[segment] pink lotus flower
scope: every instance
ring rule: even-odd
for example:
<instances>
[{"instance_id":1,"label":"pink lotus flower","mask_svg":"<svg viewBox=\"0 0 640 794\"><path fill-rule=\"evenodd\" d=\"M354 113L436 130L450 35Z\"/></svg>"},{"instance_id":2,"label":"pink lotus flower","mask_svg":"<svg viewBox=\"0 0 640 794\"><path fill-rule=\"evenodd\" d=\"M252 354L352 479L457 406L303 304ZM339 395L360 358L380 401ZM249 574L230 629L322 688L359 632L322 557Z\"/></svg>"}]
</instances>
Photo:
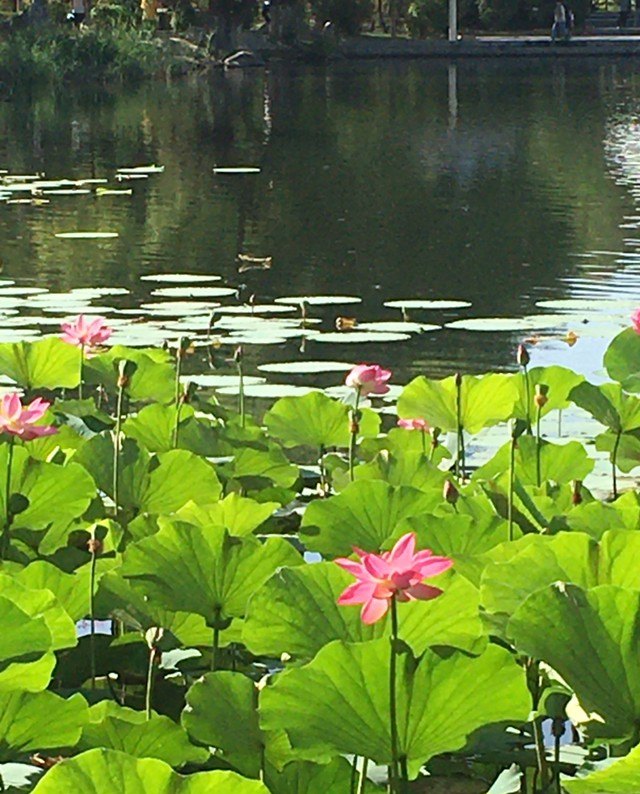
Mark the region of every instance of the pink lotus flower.
<instances>
[{"instance_id":1,"label":"pink lotus flower","mask_svg":"<svg viewBox=\"0 0 640 794\"><path fill-rule=\"evenodd\" d=\"M378 365L373 365L361 364L354 367L347 376L345 382L347 386L356 389L361 396L366 396L370 394L381 395L388 393L390 389L387 383L391 376L391 371L383 369Z\"/></svg>"},{"instance_id":2,"label":"pink lotus flower","mask_svg":"<svg viewBox=\"0 0 640 794\"><path fill-rule=\"evenodd\" d=\"M104 317L98 316L92 319L83 315L79 315L71 322L61 324L62 336L62 340L68 343L81 348L85 351L90 352L96 347L103 344L108 340L112 333L112 329L108 326Z\"/></svg>"},{"instance_id":3,"label":"pink lotus flower","mask_svg":"<svg viewBox=\"0 0 640 794\"><path fill-rule=\"evenodd\" d=\"M23 406L17 393L3 394L0 400L0 433L7 433L27 441L57 433L57 428L47 425L35 425L41 419L51 404L39 398L35 399L27 406Z\"/></svg>"},{"instance_id":4,"label":"pink lotus flower","mask_svg":"<svg viewBox=\"0 0 640 794\"><path fill-rule=\"evenodd\" d=\"M419 418L414 419L398 419L397 424L398 427L409 430L418 430L423 432L427 432L430 430L430 426L426 420Z\"/></svg>"},{"instance_id":5,"label":"pink lotus flower","mask_svg":"<svg viewBox=\"0 0 640 794\"><path fill-rule=\"evenodd\" d=\"M380 554L368 553L356 548L353 549L360 558L359 562L344 557L334 560L338 565L356 577L358 581L346 588L338 599L338 604L343 605L363 604L360 616L365 624L372 624L384 617L388 610L392 599L405 602L413 600L431 600L441 595L443 591L439 588L422 583L425 578L435 576L449 569L453 564L453 560L440 556L435 556L431 550L415 551L416 534L411 531L398 540L391 551Z\"/></svg>"},{"instance_id":6,"label":"pink lotus flower","mask_svg":"<svg viewBox=\"0 0 640 794\"><path fill-rule=\"evenodd\" d=\"M632 313L631 318L632 326L636 333L640 334L640 307Z\"/></svg>"}]
</instances>

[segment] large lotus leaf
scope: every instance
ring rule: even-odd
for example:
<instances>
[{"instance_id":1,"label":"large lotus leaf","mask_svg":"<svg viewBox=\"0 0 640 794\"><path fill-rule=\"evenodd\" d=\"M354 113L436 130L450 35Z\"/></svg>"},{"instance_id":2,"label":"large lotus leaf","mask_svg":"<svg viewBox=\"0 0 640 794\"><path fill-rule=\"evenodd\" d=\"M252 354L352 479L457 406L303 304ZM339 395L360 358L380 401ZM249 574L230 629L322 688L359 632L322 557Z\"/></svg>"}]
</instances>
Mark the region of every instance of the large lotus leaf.
<instances>
[{"instance_id":1,"label":"large lotus leaf","mask_svg":"<svg viewBox=\"0 0 640 794\"><path fill-rule=\"evenodd\" d=\"M260 730L257 710L258 692L255 682L243 674L226 671L218 671L206 675L195 683L187 692L186 707L182 715L182 723L192 740L207 747L217 748L221 757L241 773L251 777L259 777L262 756L269 738Z\"/></svg>"},{"instance_id":2,"label":"large lotus leaf","mask_svg":"<svg viewBox=\"0 0 640 794\"><path fill-rule=\"evenodd\" d=\"M501 374L492 373L480 376L462 375L460 417L462 427L472 435L485 427L494 425L509 418L512 414L519 395L513 376ZM457 392L455 375L436 382L421 376L408 383L398 401L398 414L405 418L425 418L433 427L439 427L445 431L454 431L458 428L457 411Z\"/></svg>"},{"instance_id":3,"label":"large lotus leaf","mask_svg":"<svg viewBox=\"0 0 640 794\"><path fill-rule=\"evenodd\" d=\"M594 461L590 459L583 445L577 441L571 441L564 444L553 444L542 440L540 451L540 476L541 482L569 483L575 480L584 480L593 469ZM537 442L533 436L522 436L518 439L515 457L515 470L518 480L525 485L537 485ZM477 481L485 481L494 479L499 475L509 470L510 464L510 443L506 443L487 463L476 470L472 478Z\"/></svg>"},{"instance_id":4,"label":"large lotus leaf","mask_svg":"<svg viewBox=\"0 0 640 794\"><path fill-rule=\"evenodd\" d=\"M72 620L76 621L86 617L89 611L90 565L85 565L71 573L67 573L51 563L43 560L35 560L17 573L15 577L20 583L29 588L51 591L56 597L59 603Z\"/></svg>"},{"instance_id":5,"label":"large lotus leaf","mask_svg":"<svg viewBox=\"0 0 640 794\"><path fill-rule=\"evenodd\" d=\"M376 551L394 532L397 526L403 519L430 511L442 498L441 492L425 492L409 487L393 487L380 480L365 480L352 483L341 493L326 499L312 502L304 513L299 534L308 548L329 556L349 555L355 545L367 551Z\"/></svg>"},{"instance_id":6,"label":"large lotus leaf","mask_svg":"<svg viewBox=\"0 0 640 794\"><path fill-rule=\"evenodd\" d=\"M595 445L597 450L603 452L609 452L610 458L613 452L617 447L616 458L616 464L617 468L626 473L631 471L635 468L640 465L640 430L637 429L633 431L619 435L611 431L607 431L596 436Z\"/></svg>"},{"instance_id":7,"label":"large lotus leaf","mask_svg":"<svg viewBox=\"0 0 640 794\"><path fill-rule=\"evenodd\" d=\"M227 529L231 535L241 536L250 535L262 525L281 506L276 502L267 502L261 503L232 492L219 502L202 507L190 502L178 511L176 515L179 519L200 527L215 526Z\"/></svg>"},{"instance_id":8,"label":"large lotus leaf","mask_svg":"<svg viewBox=\"0 0 640 794\"><path fill-rule=\"evenodd\" d=\"M188 763L201 764L206 762L210 754L207 750L194 746L189 740L184 729L167 717L153 713L149 720L145 713L121 706L113 701L101 701L89 709L88 720L83 729L78 745L80 751L101 747L121 751L138 758L155 758L163 761L173 767L178 768Z\"/></svg>"},{"instance_id":9,"label":"large lotus leaf","mask_svg":"<svg viewBox=\"0 0 640 794\"><path fill-rule=\"evenodd\" d=\"M285 653L297 659L309 660L325 645L337 639L349 642L361 642L380 637L385 631L385 622L367 626L361 620L359 607L338 606L337 599L341 592L354 581L353 577L333 563L327 562L293 568L284 568L274 574L251 598L243 628L243 641L252 653L277 657ZM431 645L449 645L469 651L476 650L483 631L478 614L478 590L460 576L445 575L433 581L445 591L437 600L400 605L401 636L418 655Z\"/></svg>"},{"instance_id":10,"label":"large lotus leaf","mask_svg":"<svg viewBox=\"0 0 640 794\"><path fill-rule=\"evenodd\" d=\"M150 452L165 452L175 448L174 435L177 409L175 405L167 406L156 403L145 407L135 416L129 418L124 422L123 431L126 435L134 438ZM179 412L179 427L177 448L186 449L202 456L215 456L223 453L218 431L212 427L210 422L196 417L193 407L189 405L181 405Z\"/></svg>"},{"instance_id":11,"label":"large lotus leaf","mask_svg":"<svg viewBox=\"0 0 640 794\"><path fill-rule=\"evenodd\" d=\"M33 692L43 690L48 686L55 663L55 656L53 652L53 639L43 616L32 617L28 612L20 608L7 598L0 596L0 693L22 690Z\"/></svg>"},{"instance_id":12,"label":"large lotus leaf","mask_svg":"<svg viewBox=\"0 0 640 794\"><path fill-rule=\"evenodd\" d=\"M51 692L14 692L0 695L0 762L15 760L16 756L26 753L76 746L88 714L87 703L81 695L77 694L67 700Z\"/></svg>"},{"instance_id":13,"label":"large lotus leaf","mask_svg":"<svg viewBox=\"0 0 640 794\"><path fill-rule=\"evenodd\" d=\"M78 387L80 367L80 350L56 337L48 337L34 342L0 343L0 372L16 381L19 386L27 390L70 388Z\"/></svg>"},{"instance_id":14,"label":"large lotus leaf","mask_svg":"<svg viewBox=\"0 0 640 794\"><path fill-rule=\"evenodd\" d=\"M628 328L613 339L605 353L604 364L608 374L612 379L621 383L626 390L635 392L640 391L640 335L632 328Z\"/></svg>"},{"instance_id":15,"label":"large lotus leaf","mask_svg":"<svg viewBox=\"0 0 640 794\"><path fill-rule=\"evenodd\" d=\"M536 367L528 370L527 379L522 372L515 376L515 381L519 394L518 400L515 405L513 416L523 420L529 419L533 421L538 412L534 402L535 387L539 384L548 386L547 402L541 409L540 414L542 418L553 410L563 410L570 406L569 395L572 389L584 380L583 376L567 368L555 365L547 367ZM529 385L529 392L528 401L526 388L527 380Z\"/></svg>"},{"instance_id":16,"label":"large lotus leaf","mask_svg":"<svg viewBox=\"0 0 640 794\"><path fill-rule=\"evenodd\" d=\"M635 530L640 529L640 507L637 494L630 490L612 503L604 503L596 501L583 503L574 507L566 516L568 526L573 530L587 533L599 540L608 529L622 529Z\"/></svg>"},{"instance_id":17,"label":"large lotus leaf","mask_svg":"<svg viewBox=\"0 0 640 794\"><path fill-rule=\"evenodd\" d=\"M289 763L279 772L268 764L266 768L265 781L269 788L271 794L333 794L350 791L350 787L352 771L352 766L345 758L334 758L329 764L317 764L301 761ZM371 792L382 791L373 782L367 781L365 785L365 792Z\"/></svg>"},{"instance_id":18,"label":"large lotus leaf","mask_svg":"<svg viewBox=\"0 0 640 794\"><path fill-rule=\"evenodd\" d=\"M499 515L486 513L477 517L461 513L438 515L427 513L404 520L398 527L392 539L396 540L408 531L416 532L418 548L428 548L438 555L450 556L455 560L482 555L508 539L508 525Z\"/></svg>"},{"instance_id":19,"label":"large lotus leaf","mask_svg":"<svg viewBox=\"0 0 640 794\"><path fill-rule=\"evenodd\" d=\"M194 612L203 616L210 626L218 624L221 617L242 617L251 594L281 566L298 564L303 560L289 542L281 538L270 538L264 543L250 537L242 539L230 537L225 530L213 527L205 530L193 526L175 523L164 527L154 535L130 546L125 553L121 574L138 585L148 596L167 608L175 611Z\"/></svg>"},{"instance_id":20,"label":"large lotus leaf","mask_svg":"<svg viewBox=\"0 0 640 794\"><path fill-rule=\"evenodd\" d=\"M126 390L130 398L135 401L153 400L162 403L169 403L175 399L175 369L168 351L148 349L134 349L116 345L107 352L90 359L85 363L84 374L86 383L97 385L101 384L113 393L117 387L119 361L132 361L137 367L131 376Z\"/></svg>"},{"instance_id":21,"label":"large lotus leaf","mask_svg":"<svg viewBox=\"0 0 640 794\"><path fill-rule=\"evenodd\" d=\"M143 590L132 580L123 579L118 568L107 573L101 578L95 601L97 611L102 614L116 617L132 628L143 631L153 627L161 627L176 638L178 644L184 647L210 647L212 639L211 628L207 626L203 616L195 613L173 611L145 596ZM234 640L228 639L233 635L235 620L230 628L220 633L220 647L224 646Z\"/></svg>"},{"instance_id":22,"label":"large lotus leaf","mask_svg":"<svg viewBox=\"0 0 640 794\"><path fill-rule=\"evenodd\" d=\"M59 763L46 773L34 789L34 794L60 794L64 792L76 792L84 794L160 794L230 794L269 794L268 789L259 781L246 779L232 772L224 771L202 772L186 776L175 773L169 765L157 759L140 759L114 750L94 749Z\"/></svg>"},{"instance_id":23,"label":"large lotus leaf","mask_svg":"<svg viewBox=\"0 0 640 794\"><path fill-rule=\"evenodd\" d=\"M607 383L596 386L585 381L574 388L569 395L574 403L588 412L599 422L616 433L630 431L640 427L640 399L624 393L619 383Z\"/></svg>"},{"instance_id":24,"label":"large lotus leaf","mask_svg":"<svg viewBox=\"0 0 640 794\"><path fill-rule=\"evenodd\" d=\"M156 514L167 514L175 512L191 500L201 505L218 501L222 488L211 463L185 450L172 450L152 457L132 439L125 439L121 449L121 460L119 474L119 503L121 507L132 509L137 512ZM101 490L113 498L113 440L109 434L93 437L74 457L89 470Z\"/></svg>"},{"instance_id":25,"label":"large lotus leaf","mask_svg":"<svg viewBox=\"0 0 640 794\"><path fill-rule=\"evenodd\" d=\"M298 397L286 397L279 399L265 416L264 421L270 435L282 442L285 447L306 446L318 448L323 447L343 447L349 445L350 431L349 408L343 403L337 402L321 392L311 392L306 395ZM376 436L379 430L380 418L372 411L365 409L360 424L360 434L366 436Z\"/></svg>"},{"instance_id":26,"label":"large lotus leaf","mask_svg":"<svg viewBox=\"0 0 640 794\"><path fill-rule=\"evenodd\" d=\"M326 645L308 665L280 674L274 685L261 692L261 723L264 730L285 726L294 751L315 752L318 756L354 753L384 765L390 762L389 676L390 644L387 638L357 644L346 644L339 641ZM483 726L510 720L524 721L530 711L530 701L522 672L511 654L495 646L489 646L481 656L473 658L457 650L444 658L428 650L415 666L404 656L397 673L399 751L407 757L411 775L416 775L421 765L437 754L462 748L469 734Z\"/></svg>"},{"instance_id":27,"label":"large lotus leaf","mask_svg":"<svg viewBox=\"0 0 640 794\"><path fill-rule=\"evenodd\" d=\"M237 448L233 460L222 468L226 477L240 481L248 489L264 486L265 480L283 488L289 488L295 484L299 476L298 468L290 463L280 448L273 443L267 446L261 444L259 448L244 446Z\"/></svg>"},{"instance_id":28,"label":"large lotus leaf","mask_svg":"<svg viewBox=\"0 0 640 794\"><path fill-rule=\"evenodd\" d=\"M445 472L429 461L427 456L421 452L405 452L393 454L383 449L372 461L356 467L355 472L355 480L382 480L393 486L409 486L424 491L431 491L441 497L444 482L447 476Z\"/></svg>"},{"instance_id":29,"label":"large lotus leaf","mask_svg":"<svg viewBox=\"0 0 640 794\"><path fill-rule=\"evenodd\" d=\"M640 592L606 584L587 591L575 585L559 582L533 593L517 610L508 624L518 650L545 662L558 672L575 693L583 709L590 715L597 715L589 725L589 733L613 739L626 738L634 734L640 721L640 672L637 662L640 652Z\"/></svg>"},{"instance_id":30,"label":"large lotus leaf","mask_svg":"<svg viewBox=\"0 0 640 794\"><path fill-rule=\"evenodd\" d=\"M603 584L640 588L636 574L638 556L640 552L640 533L633 531L613 530L605 533L599 545L591 536L576 532L561 532L554 536L529 535L519 540L496 549L494 557L496 562L487 565L482 576L480 600L487 612L493 615L511 616L519 606L530 594L555 582L568 582L587 589ZM504 554L505 561L499 561Z\"/></svg>"},{"instance_id":31,"label":"large lotus leaf","mask_svg":"<svg viewBox=\"0 0 640 794\"><path fill-rule=\"evenodd\" d=\"M30 459L27 448L15 446L11 470L11 494L19 493L28 499L28 507L15 516L12 529L24 528L34 530L42 530L48 528L65 528L74 519L83 514L96 494L96 486L93 480L82 467L74 463L70 463L63 466ZM6 483L9 444L1 444L0 449L0 482ZM5 496L5 487L0 489L0 516L6 513Z\"/></svg>"},{"instance_id":32,"label":"large lotus leaf","mask_svg":"<svg viewBox=\"0 0 640 794\"><path fill-rule=\"evenodd\" d=\"M9 600L33 618L43 618L51 636L51 646L53 650L74 647L77 643L75 623L51 591L46 589L32 589L20 582L18 578L4 573L0 573L0 591L3 597Z\"/></svg>"},{"instance_id":33,"label":"large lotus leaf","mask_svg":"<svg viewBox=\"0 0 640 794\"><path fill-rule=\"evenodd\" d=\"M582 777L571 779L567 777L562 779L562 787L570 794L632 794L632 792L640 791L640 746L635 746L628 755L617 759L610 759L607 766Z\"/></svg>"}]
</instances>

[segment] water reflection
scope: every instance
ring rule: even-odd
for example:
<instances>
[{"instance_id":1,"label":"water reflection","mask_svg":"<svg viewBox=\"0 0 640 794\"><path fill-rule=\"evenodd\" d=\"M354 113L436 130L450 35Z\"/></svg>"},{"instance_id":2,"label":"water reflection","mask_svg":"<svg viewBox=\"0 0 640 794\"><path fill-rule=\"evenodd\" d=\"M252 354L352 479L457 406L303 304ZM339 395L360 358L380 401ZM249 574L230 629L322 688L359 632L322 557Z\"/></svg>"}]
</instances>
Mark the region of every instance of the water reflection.
<instances>
[{"instance_id":1,"label":"water reflection","mask_svg":"<svg viewBox=\"0 0 640 794\"><path fill-rule=\"evenodd\" d=\"M1 256L5 276L62 292L78 286L113 285L130 289L114 306L136 310L149 300L149 286L139 275L155 272L219 273L228 283L263 302L285 294L356 293L363 297L359 321L398 319L382 302L393 298L459 299L472 301L472 309L426 313L417 319L440 324L464 317L520 316L539 312L534 303L545 298L638 291L634 206L640 183L628 169L640 167L640 157L618 154L638 139L636 66L595 61L549 64L545 62L340 64L324 67L236 71L168 85L146 85L137 92L85 97L24 97L0 107L0 166L15 172L46 172L48 178L112 177L117 167L142 163L163 163L165 172L133 186L133 196L59 196L43 207L0 205ZM512 349L522 335L445 330L379 349L349 345L348 357L378 358L392 363L404 378L420 368L435 372L512 366ZM570 350L559 343L539 346L538 356L586 362L597 350L594 342ZM78 229L119 231L116 241L56 241L55 233ZM237 253L274 258L271 270L237 273ZM213 176L215 165L257 165L262 171L256 176ZM254 353L254 361L292 358L298 350L293 340L283 347ZM309 341L306 355L343 358L341 349ZM329 307L317 310L329 331L338 312Z\"/></svg>"}]
</instances>

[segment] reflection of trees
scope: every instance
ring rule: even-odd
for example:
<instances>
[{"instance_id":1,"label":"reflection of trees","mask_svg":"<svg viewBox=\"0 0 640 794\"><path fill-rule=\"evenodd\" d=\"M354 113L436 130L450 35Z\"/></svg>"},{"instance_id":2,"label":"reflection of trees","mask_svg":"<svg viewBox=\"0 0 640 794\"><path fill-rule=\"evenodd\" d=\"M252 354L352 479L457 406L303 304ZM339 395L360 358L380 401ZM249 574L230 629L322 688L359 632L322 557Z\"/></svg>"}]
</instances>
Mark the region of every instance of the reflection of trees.
<instances>
[{"instance_id":1,"label":"reflection of trees","mask_svg":"<svg viewBox=\"0 0 640 794\"><path fill-rule=\"evenodd\" d=\"M446 64L340 64L329 68L272 68L269 72L240 70L167 86L149 84L134 93L88 100L47 96L30 103L0 105L1 162L18 171L45 170L52 177L111 175L117 166L145 162L163 163L166 173L134 187L133 199L60 199L41 209L0 207L5 273L27 274L62 287L91 282L135 284L140 269L197 269L234 275L238 250L275 257L273 271L245 275L250 289L269 294L322 291L357 291L369 295L362 314L375 315L383 297L405 295L469 297L479 313L498 314L528 310L532 292L543 293L571 268L568 251L616 244L622 208L620 193L602 169L603 124L613 88L607 72L599 81L599 67L569 64L550 71L548 64L459 65L457 123L450 124L449 80ZM117 228L121 238L107 245L70 248L52 239L52 233L64 228ZM258 164L264 168L258 177L213 178L215 164Z\"/></svg>"}]
</instances>

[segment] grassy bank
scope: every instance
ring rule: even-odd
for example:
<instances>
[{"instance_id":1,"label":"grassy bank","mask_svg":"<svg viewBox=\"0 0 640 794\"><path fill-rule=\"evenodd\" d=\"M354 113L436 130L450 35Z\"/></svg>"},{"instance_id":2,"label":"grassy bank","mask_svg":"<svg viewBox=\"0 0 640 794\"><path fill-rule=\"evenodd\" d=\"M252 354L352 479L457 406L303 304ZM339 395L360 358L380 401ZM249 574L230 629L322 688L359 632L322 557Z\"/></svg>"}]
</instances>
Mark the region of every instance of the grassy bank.
<instances>
[{"instance_id":1,"label":"grassy bank","mask_svg":"<svg viewBox=\"0 0 640 794\"><path fill-rule=\"evenodd\" d=\"M91 82L106 83L134 83L158 73L167 66L167 59L160 43L145 32L128 30L106 29L90 29L78 31L58 26L40 27L10 33L8 37L0 41L0 78L9 91L19 83L59 84L77 81L83 85Z\"/></svg>"}]
</instances>

